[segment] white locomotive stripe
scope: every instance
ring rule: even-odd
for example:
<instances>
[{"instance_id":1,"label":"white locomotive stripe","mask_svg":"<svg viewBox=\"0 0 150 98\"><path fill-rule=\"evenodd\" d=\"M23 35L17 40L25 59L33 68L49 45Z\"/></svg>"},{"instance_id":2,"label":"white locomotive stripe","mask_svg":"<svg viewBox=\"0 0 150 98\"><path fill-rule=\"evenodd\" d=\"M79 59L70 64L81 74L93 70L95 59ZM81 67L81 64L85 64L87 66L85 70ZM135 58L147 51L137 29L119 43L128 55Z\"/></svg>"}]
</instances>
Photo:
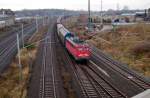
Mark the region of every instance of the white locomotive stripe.
<instances>
[{"instance_id":1,"label":"white locomotive stripe","mask_svg":"<svg viewBox=\"0 0 150 98\"><path fill-rule=\"evenodd\" d=\"M90 60L89 62L93 64L95 66L104 74L108 77L110 77L110 76L105 70L101 68L96 64L92 61Z\"/></svg>"}]
</instances>

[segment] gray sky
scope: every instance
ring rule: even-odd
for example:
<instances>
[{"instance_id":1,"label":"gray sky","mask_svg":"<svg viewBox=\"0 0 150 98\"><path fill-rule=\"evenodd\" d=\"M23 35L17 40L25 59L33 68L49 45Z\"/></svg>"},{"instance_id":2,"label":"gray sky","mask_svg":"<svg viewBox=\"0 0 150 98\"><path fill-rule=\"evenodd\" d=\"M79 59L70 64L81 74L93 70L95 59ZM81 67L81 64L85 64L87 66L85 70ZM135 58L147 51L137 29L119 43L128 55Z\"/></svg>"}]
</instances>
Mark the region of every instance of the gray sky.
<instances>
[{"instance_id":1,"label":"gray sky","mask_svg":"<svg viewBox=\"0 0 150 98\"><path fill-rule=\"evenodd\" d=\"M83 10L87 10L87 1L89 0L1 0L0 3L0 8L9 8L13 10L30 9L40 9L49 8L47 9L51 8L64 9ZM150 6L150 0L103 0L103 8L104 10L111 9L117 9L117 4L119 4L119 8L122 9L125 5L129 7L129 9L142 9L149 8ZM101 0L91 0L91 9L94 10L98 11L100 10L100 6Z\"/></svg>"}]
</instances>

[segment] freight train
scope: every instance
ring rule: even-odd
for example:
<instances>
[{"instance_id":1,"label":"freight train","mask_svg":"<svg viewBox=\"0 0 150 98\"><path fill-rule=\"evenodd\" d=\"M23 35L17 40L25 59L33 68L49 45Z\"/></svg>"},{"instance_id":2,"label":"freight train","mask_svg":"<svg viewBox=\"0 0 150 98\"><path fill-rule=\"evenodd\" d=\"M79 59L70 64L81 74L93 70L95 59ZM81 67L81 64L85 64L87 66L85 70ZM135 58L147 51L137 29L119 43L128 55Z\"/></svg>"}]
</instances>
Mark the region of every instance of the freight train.
<instances>
[{"instance_id":1,"label":"freight train","mask_svg":"<svg viewBox=\"0 0 150 98\"><path fill-rule=\"evenodd\" d=\"M61 18L60 16L57 20L57 33L62 43L68 51L74 58L76 61L88 60L89 59L91 54L89 45L83 41L81 40L76 36L64 27L61 23Z\"/></svg>"}]
</instances>

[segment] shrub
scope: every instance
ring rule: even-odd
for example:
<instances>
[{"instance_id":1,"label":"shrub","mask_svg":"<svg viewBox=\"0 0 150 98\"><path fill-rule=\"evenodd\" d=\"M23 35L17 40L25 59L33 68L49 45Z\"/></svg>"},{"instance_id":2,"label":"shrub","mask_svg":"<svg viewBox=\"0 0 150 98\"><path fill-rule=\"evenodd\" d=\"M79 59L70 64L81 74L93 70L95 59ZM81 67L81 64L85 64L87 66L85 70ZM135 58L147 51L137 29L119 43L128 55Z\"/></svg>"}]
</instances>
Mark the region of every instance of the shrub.
<instances>
[{"instance_id":1,"label":"shrub","mask_svg":"<svg viewBox=\"0 0 150 98\"><path fill-rule=\"evenodd\" d=\"M131 50L133 54L137 56L138 55L144 54L145 53L149 53L150 51L150 42L144 42L140 43L134 46Z\"/></svg>"}]
</instances>

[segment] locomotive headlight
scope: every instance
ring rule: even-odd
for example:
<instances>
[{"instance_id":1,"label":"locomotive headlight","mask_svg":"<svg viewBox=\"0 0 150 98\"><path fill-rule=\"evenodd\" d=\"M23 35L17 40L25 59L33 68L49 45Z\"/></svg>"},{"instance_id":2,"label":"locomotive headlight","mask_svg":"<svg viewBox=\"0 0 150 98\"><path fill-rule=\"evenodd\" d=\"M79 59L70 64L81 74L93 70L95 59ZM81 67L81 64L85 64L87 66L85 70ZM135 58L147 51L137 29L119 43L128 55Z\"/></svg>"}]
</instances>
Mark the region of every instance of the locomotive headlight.
<instances>
[{"instance_id":1,"label":"locomotive headlight","mask_svg":"<svg viewBox=\"0 0 150 98\"><path fill-rule=\"evenodd\" d=\"M80 57L84 55L82 54L77 55Z\"/></svg>"},{"instance_id":2,"label":"locomotive headlight","mask_svg":"<svg viewBox=\"0 0 150 98\"><path fill-rule=\"evenodd\" d=\"M86 54L80 54L77 56L82 57L86 57L90 55Z\"/></svg>"}]
</instances>

